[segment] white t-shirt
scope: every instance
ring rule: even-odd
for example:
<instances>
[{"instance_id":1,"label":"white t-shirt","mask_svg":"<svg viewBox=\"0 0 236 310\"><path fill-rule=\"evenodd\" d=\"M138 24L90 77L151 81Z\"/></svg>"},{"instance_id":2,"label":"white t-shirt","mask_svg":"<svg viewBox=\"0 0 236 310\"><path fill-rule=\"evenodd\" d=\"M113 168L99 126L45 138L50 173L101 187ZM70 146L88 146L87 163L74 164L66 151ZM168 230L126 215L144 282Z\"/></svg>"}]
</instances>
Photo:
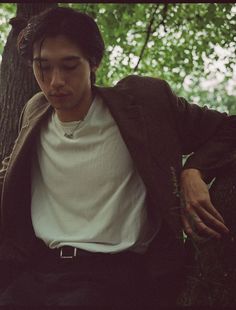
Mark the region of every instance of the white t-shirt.
<instances>
[{"instance_id":1,"label":"white t-shirt","mask_svg":"<svg viewBox=\"0 0 236 310\"><path fill-rule=\"evenodd\" d=\"M112 116L100 97L96 96L84 120L77 126L78 122L62 123L54 112L48 123L42 127L39 136L36 155L32 162L32 190L31 213L33 226L37 237L41 238L50 248L57 248L65 245L69 245L93 252L109 252L114 253L129 249L143 253L154 236L154 232L148 223L146 211L146 189L135 167L117 126ZM76 127L73 140L65 137L63 133L72 131Z\"/></svg>"}]
</instances>

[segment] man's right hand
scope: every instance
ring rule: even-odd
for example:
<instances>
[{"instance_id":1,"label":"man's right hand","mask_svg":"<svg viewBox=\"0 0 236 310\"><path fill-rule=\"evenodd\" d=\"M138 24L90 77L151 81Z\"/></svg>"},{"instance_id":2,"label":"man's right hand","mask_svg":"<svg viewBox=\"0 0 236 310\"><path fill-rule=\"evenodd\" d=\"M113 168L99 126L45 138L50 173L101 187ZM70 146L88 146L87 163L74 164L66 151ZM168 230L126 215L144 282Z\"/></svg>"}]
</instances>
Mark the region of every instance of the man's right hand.
<instances>
[{"instance_id":1,"label":"man's right hand","mask_svg":"<svg viewBox=\"0 0 236 310\"><path fill-rule=\"evenodd\" d=\"M195 239L199 237L208 238L220 239L223 235L229 233L229 229L225 226L223 218L220 214L215 208L211 202L208 188L206 184L201 177L201 173L196 169L187 169L182 172L181 177L181 192L184 205L181 209L181 217L183 225L184 230L187 235Z\"/></svg>"}]
</instances>

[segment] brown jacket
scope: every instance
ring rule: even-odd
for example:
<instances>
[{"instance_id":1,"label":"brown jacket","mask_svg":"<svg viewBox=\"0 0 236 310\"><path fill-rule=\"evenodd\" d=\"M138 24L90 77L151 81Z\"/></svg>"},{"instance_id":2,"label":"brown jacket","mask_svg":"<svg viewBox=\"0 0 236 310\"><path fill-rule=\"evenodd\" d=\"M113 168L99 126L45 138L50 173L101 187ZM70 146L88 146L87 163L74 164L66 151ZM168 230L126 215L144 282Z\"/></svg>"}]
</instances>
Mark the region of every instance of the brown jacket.
<instances>
[{"instance_id":1,"label":"brown jacket","mask_svg":"<svg viewBox=\"0 0 236 310\"><path fill-rule=\"evenodd\" d=\"M182 154L195 153L186 161L185 168L192 167L202 170L209 179L217 175L229 160L229 156L236 145L236 120L234 115L230 117L225 114L189 103L185 99L177 97L171 90L168 84L164 80L146 77L130 76L120 81L115 87L105 88L95 87L103 98L118 125L122 136L128 148L136 166L147 188L148 214L151 222L155 225L160 216L168 225L177 237L181 239L181 227L179 215L180 206L177 187L178 180L182 167ZM0 257L7 259L11 256L16 257L16 252L10 252L13 247L24 257L28 257L35 241L35 237L31 221L30 210L30 163L32 154L35 150L35 141L42 123L47 120L52 111L52 107L47 102L43 94L39 92L27 103L21 117L19 134L10 157L3 162L3 167L0 173L1 212L1 224L2 250L0 247Z\"/></svg>"}]
</instances>

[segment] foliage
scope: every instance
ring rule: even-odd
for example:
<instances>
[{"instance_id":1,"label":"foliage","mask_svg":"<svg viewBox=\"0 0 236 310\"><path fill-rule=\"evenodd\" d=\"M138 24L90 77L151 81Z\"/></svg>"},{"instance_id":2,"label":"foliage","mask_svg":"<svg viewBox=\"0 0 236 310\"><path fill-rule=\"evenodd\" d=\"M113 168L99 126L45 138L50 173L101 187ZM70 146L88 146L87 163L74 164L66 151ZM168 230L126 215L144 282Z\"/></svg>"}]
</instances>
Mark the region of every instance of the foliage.
<instances>
[{"instance_id":1,"label":"foliage","mask_svg":"<svg viewBox=\"0 0 236 310\"><path fill-rule=\"evenodd\" d=\"M10 30L9 20L15 16L16 12L16 7L14 4L10 3L1 3L0 6L0 54L2 54L4 46L5 45L7 36Z\"/></svg>"},{"instance_id":2,"label":"foliage","mask_svg":"<svg viewBox=\"0 0 236 310\"><path fill-rule=\"evenodd\" d=\"M233 77L233 65L236 65L235 55L236 47L236 21L235 17L236 5L232 4L196 3L198 4L178 3L166 4L162 3L152 4L82 4L74 3L69 6L85 12L94 17L99 25L105 40L107 51L103 62L98 74L97 80L99 84L108 85L117 81L126 75L131 74L149 75L162 78L168 81L178 94L184 96L197 103L221 110L235 113L234 96L227 93L227 81ZM232 51L224 60L225 71L217 70L223 77L212 92L203 89L199 80L218 77L213 68L209 73L205 68L205 59L209 58L208 62L213 63L220 59L215 49L217 45ZM187 91L183 86L185 80L190 77L192 81L191 87ZM138 66L136 67L143 48L145 48ZM69 4L59 4L65 6Z\"/></svg>"},{"instance_id":3,"label":"foliage","mask_svg":"<svg viewBox=\"0 0 236 310\"><path fill-rule=\"evenodd\" d=\"M60 6L69 6L93 16L100 27L106 46L106 53L97 75L97 83L101 85L110 85L115 83L123 77L129 74L138 74L159 77L167 80L178 94L198 103L203 103L220 110L235 112L234 99L235 85L231 96L227 91L228 80L232 81L233 69L236 65L235 55L236 47L236 20L235 16L236 10L236 5L232 3L132 3L59 3ZM200 80L212 78L212 69L208 73L204 65L206 61L214 63L220 59L215 49L216 45L230 51L224 59L224 70L217 68L223 79L215 87L211 93L203 89ZM1 4L1 9L6 11L9 16L13 13L14 4ZM185 87L186 79L191 79L191 87ZM213 78L218 77L215 72ZM7 34L5 28L3 35Z\"/></svg>"}]
</instances>

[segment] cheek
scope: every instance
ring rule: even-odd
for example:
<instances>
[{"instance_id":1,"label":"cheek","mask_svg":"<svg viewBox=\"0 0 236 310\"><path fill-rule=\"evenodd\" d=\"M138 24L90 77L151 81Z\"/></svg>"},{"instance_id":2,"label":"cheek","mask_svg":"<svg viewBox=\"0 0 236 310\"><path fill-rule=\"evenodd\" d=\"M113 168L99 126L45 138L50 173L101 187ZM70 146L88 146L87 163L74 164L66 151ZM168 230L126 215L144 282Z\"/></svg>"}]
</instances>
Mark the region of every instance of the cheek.
<instances>
[{"instance_id":1,"label":"cheek","mask_svg":"<svg viewBox=\"0 0 236 310\"><path fill-rule=\"evenodd\" d=\"M80 89L84 87L86 87L90 85L90 73L86 71L85 71L74 74L69 76L67 80L69 85L70 85L75 89Z\"/></svg>"}]
</instances>

